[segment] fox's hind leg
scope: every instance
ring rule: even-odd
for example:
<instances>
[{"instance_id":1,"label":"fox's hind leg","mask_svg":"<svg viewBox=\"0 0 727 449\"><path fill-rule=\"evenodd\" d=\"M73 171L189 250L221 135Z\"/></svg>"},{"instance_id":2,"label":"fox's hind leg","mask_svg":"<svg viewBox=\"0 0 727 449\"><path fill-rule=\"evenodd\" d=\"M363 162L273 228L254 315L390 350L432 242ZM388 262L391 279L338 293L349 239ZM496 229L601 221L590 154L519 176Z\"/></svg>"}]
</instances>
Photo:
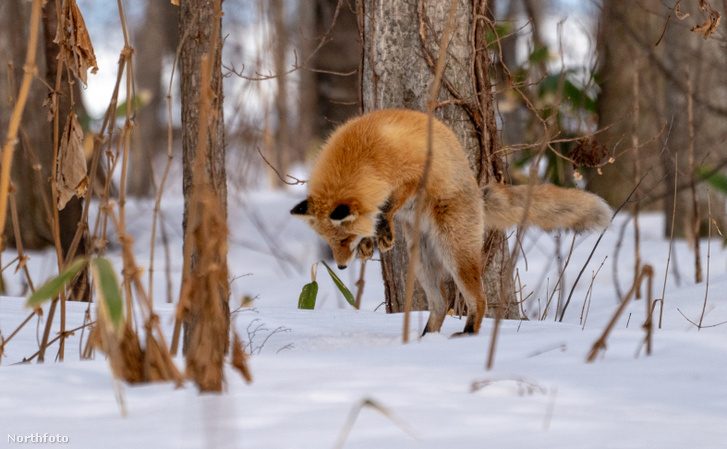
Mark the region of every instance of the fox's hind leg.
<instances>
[{"instance_id":1,"label":"fox's hind leg","mask_svg":"<svg viewBox=\"0 0 727 449\"><path fill-rule=\"evenodd\" d=\"M449 270L467 305L468 313L464 329L462 334L474 334L478 333L487 305L486 299L482 284L482 262L483 228L481 215L475 206L464 201L439 202L434 209L434 217L436 225L438 248L445 265Z\"/></svg>"},{"instance_id":2,"label":"fox's hind leg","mask_svg":"<svg viewBox=\"0 0 727 449\"><path fill-rule=\"evenodd\" d=\"M441 257L438 253L435 243L426 233L420 235L419 241L420 263L415 264L415 277L424 291L427 299L428 309L430 313L427 323L424 329L423 334L434 332L439 332L445 318L447 310L447 304L441 289L444 282L449 280L448 272L442 263ZM411 228L409 224L404 222L402 228L411 252Z\"/></svg>"},{"instance_id":3,"label":"fox's hind leg","mask_svg":"<svg viewBox=\"0 0 727 449\"><path fill-rule=\"evenodd\" d=\"M442 291L442 286L449 278L438 254L435 254L437 250L427 236L420 238L420 263L416 265L415 274L427 297L428 308L430 312L429 318L425 327L423 334L430 332L439 332L447 312L447 303Z\"/></svg>"},{"instance_id":4,"label":"fox's hind leg","mask_svg":"<svg viewBox=\"0 0 727 449\"><path fill-rule=\"evenodd\" d=\"M467 307L467 318L463 332L460 334L474 334L478 333L486 310L487 304L481 281L481 267L480 256L478 253L475 258L470 255L455 255L455 261L452 267L454 280L464 297Z\"/></svg>"}]
</instances>

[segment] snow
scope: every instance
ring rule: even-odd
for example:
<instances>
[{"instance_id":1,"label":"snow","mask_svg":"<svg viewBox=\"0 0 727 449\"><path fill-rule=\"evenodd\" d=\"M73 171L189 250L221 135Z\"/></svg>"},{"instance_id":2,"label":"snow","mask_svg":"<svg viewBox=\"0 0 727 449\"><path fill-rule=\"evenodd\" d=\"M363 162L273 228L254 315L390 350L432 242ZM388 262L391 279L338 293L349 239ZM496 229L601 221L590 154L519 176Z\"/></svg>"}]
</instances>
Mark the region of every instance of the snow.
<instances>
[{"instance_id":1,"label":"snow","mask_svg":"<svg viewBox=\"0 0 727 449\"><path fill-rule=\"evenodd\" d=\"M287 192L255 191L230 194L230 275L236 278L232 285L233 324L248 345L254 382L248 385L228 366L224 394L200 394L191 382L178 389L169 383L132 386L113 381L105 358L97 352L95 360L80 360L79 349L89 335L78 330L66 344L64 363L54 363L58 343L49 348L45 364L18 364L36 352L44 324L34 317L6 346L0 370L0 448L24 444L52 448L60 443L30 443L47 435L67 437L67 448L315 448L328 447L365 448L638 448L721 448L727 440L727 326L696 328L684 316L698 323L705 299L706 283L693 284L693 254L682 240L675 242L669 269L661 329L654 329L652 354L647 356L643 346L644 299L632 301L608 338L606 348L592 364L585 358L618 306L612 275L614 252L623 218L619 217L603 239L576 288L562 323L554 321L555 301L545 320L537 320L558 277L553 235L529 231L523 242L528 260L517 264L525 295L539 287L523 306L530 321L502 321L492 370L485 369L494 323L487 318L478 337L448 338L465 324L457 317L447 317L441 333L418 338L427 312L413 313L410 344L401 344L402 314L385 314L378 262L368 263L362 310L353 310L342 298L322 267L318 268L319 296L315 311L296 310L301 287L310 280L310 266L321 258L322 242L302 223L287 214L305 193L299 188ZM654 296L661 297L670 243L661 237L663 216L641 215L642 259L654 267ZM709 245L710 276L704 326L727 322L725 252L716 238ZM126 209L139 265L148 267L152 201L129 201ZM11 297L0 297L0 330L6 339L27 316L20 275L5 271ZM181 268L181 201L174 193L161 204L170 240L170 269L177 298ZM159 231L154 266L154 299L166 333L171 334L174 305L166 303L164 250ZM578 236L563 282L566 296L598 236ZM633 231L628 227L617 261L621 290L627 292L633 277ZM29 267L36 285L53 274L53 254L32 252ZM82 326L88 305L68 303L68 328ZM594 282L586 321L581 316L592 275L606 259ZM355 265L338 276L352 288L359 271ZM562 261L567 258L571 235L561 238ZM119 268L118 247L112 246L108 256ZM703 265L706 271L707 242L702 242ZM245 296L253 298L251 306L239 308ZM5 252L5 264L16 255ZM28 443L12 442L21 435Z\"/></svg>"}]
</instances>

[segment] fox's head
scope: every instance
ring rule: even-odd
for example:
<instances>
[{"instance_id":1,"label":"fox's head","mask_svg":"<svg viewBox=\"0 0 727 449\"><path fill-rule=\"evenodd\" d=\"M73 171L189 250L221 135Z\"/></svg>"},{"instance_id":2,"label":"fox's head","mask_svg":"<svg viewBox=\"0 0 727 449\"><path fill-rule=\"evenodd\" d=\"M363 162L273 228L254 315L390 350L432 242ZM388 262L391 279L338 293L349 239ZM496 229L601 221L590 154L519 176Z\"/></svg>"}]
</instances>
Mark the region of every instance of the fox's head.
<instances>
[{"instance_id":1,"label":"fox's head","mask_svg":"<svg viewBox=\"0 0 727 449\"><path fill-rule=\"evenodd\" d=\"M375 229L375 214L364 213L361 203L355 200L344 201L334 204L319 204L309 197L290 210L292 215L305 219L313 230L319 234L330 245L335 261L340 269L346 268L356 253L356 249L363 238L374 235Z\"/></svg>"}]
</instances>

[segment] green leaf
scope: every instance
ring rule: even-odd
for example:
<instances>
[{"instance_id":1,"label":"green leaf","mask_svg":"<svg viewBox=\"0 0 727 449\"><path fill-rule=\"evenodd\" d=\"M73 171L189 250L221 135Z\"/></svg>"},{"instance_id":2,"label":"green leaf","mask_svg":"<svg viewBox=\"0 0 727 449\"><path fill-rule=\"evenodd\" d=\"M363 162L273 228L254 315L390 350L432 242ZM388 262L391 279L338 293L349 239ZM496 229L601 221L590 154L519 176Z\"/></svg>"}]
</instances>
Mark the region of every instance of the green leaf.
<instances>
[{"instance_id":1,"label":"green leaf","mask_svg":"<svg viewBox=\"0 0 727 449\"><path fill-rule=\"evenodd\" d=\"M546 61L549 55L549 50L547 46L541 46L536 49L531 53L529 57L529 61L534 64Z\"/></svg>"},{"instance_id":2,"label":"green leaf","mask_svg":"<svg viewBox=\"0 0 727 449\"><path fill-rule=\"evenodd\" d=\"M356 303L355 299L353 295L350 291L345 285L331 269L326 263L325 261L320 261L323 263L332 279L347 301L351 306L355 307Z\"/></svg>"},{"instance_id":3,"label":"green leaf","mask_svg":"<svg viewBox=\"0 0 727 449\"><path fill-rule=\"evenodd\" d=\"M107 313L115 332L120 333L123 322L123 302L118 282L113 268L108 260L100 258L94 258L92 261L92 267L94 275L94 283L99 298L98 303L100 307L104 308Z\"/></svg>"},{"instance_id":4,"label":"green leaf","mask_svg":"<svg viewBox=\"0 0 727 449\"><path fill-rule=\"evenodd\" d=\"M47 281L37 290L32 294L30 296L26 302L26 307L35 307L39 306L44 302L58 296L63 289L66 283L72 280L83 267L86 263L86 259L80 258L68 267L57 276Z\"/></svg>"},{"instance_id":5,"label":"green leaf","mask_svg":"<svg viewBox=\"0 0 727 449\"><path fill-rule=\"evenodd\" d=\"M312 281L311 283L304 285L301 293L299 299L298 305L298 309L303 309L310 310L314 309L316 301L318 290L318 285L316 281Z\"/></svg>"},{"instance_id":6,"label":"green leaf","mask_svg":"<svg viewBox=\"0 0 727 449\"><path fill-rule=\"evenodd\" d=\"M700 167L696 170L699 177L717 190L724 194L727 194L727 178L724 174L719 172L711 173L713 171L704 167Z\"/></svg>"},{"instance_id":7,"label":"green leaf","mask_svg":"<svg viewBox=\"0 0 727 449\"><path fill-rule=\"evenodd\" d=\"M135 112L149 104L151 99L151 94L143 90L141 93L135 96L131 99L132 109L132 113L136 113ZM117 106L116 111L116 117L120 118L125 116L127 112L127 102L123 101Z\"/></svg>"}]
</instances>

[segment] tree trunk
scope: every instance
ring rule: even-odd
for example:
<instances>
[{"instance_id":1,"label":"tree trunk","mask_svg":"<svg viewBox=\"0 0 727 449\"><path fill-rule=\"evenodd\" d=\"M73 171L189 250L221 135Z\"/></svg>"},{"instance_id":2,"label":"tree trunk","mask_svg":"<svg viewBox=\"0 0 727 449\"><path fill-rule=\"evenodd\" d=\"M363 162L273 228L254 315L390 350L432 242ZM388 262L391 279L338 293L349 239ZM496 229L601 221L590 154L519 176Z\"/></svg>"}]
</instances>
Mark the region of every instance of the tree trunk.
<instances>
[{"instance_id":1,"label":"tree trunk","mask_svg":"<svg viewBox=\"0 0 727 449\"><path fill-rule=\"evenodd\" d=\"M12 181L16 200L20 239L24 249L41 249L54 243L52 224L54 220L51 192L51 183L47 181L51 177L53 158L53 122L48 120L50 112L43 106L50 93L43 83L33 83L22 119L19 150L15 155L12 170ZM27 20L31 4L20 0L0 3L0 16L5 23L0 27L1 57L2 64L13 63L13 84L16 89L21 78L27 42ZM47 85L56 86L59 46L54 41L58 22L55 2L47 2L43 9L42 28L42 38L39 42L39 54L45 57L37 59L38 73L43 75ZM73 239L79 227L83 208L83 200L74 196L58 214L60 245L63 257L67 257ZM81 92L77 80L71 86L64 71L61 80L57 113L61 128L72 108L76 112L81 123L87 123L87 116L81 100ZM87 275L85 271L72 285L70 300L88 300L90 292ZM17 246L15 231L11 219L7 219L5 237L11 246ZM16 97L17 92L7 92L8 80L4 76L0 92L2 98ZM7 107L0 108L0 122L7 129L6 121L12 106L6 103ZM86 255L86 238L81 238L75 255Z\"/></svg>"},{"instance_id":2,"label":"tree trunk","mask_svg":"<svg viewBox=\"0 0 727 449\"><path fill-rule=\"evenodd\" d=\"M152 194L152 173L154 156L166 152L167 138L165 121L159 119L167 90L167 86L162 79L164 56L175 53L178 42L177 23L177 8L169 2L154 0L147 0L144 22L136 31L134 46L135 50L134 71L137 95L141 100L137 116L138 129L135 134L130 156L130 169L128 170L127 191L130 195L142 197Z\"/></svg>"},{"instance_id":3,"label":"tree trunk","mask_svg":"<svg viewBox=\"0 0 727 449\"><path fill-rule=\"evenodd\" d=\"M724 134L724 84L726 71L724 53L716 40L704 40L702 36L688 29L703 17L696 4L686 3L681 5L682 12L691 14L683 21L673 17L667 22L666 12L660 16L638 2L632 4L615 0L604 1L600 21L598 51L601 57L599 73L603 90L599 98L599 128L609 128L598 138L617 155L615 163L604 166L602 175L591 174L588 180L588 188L603 197L613 206L620 206L635 187L635 178L640 178L652 165L654 173L646 177L630 202L641 201L654 208L663 197L662 209L665 215L665 236L670 237L674 200L674 167L678 158L679 173L676 183L679 188L674 235L684 237L691 222L691 197L688 189L690 173L688 168L689 128L687 109L686 66L690 67L694 81L695 160L709 168L724 162L727 156L720 143ZM635 128L629 115L633 109L633 72L639 73L639 118L636 133L637 141L641 143L638 152L641 174L634 174L635 156L631 148ZM723 229L724 220L724 201L712 201L712 216ZM700 185L698 192L701 211L707 211L706 188ZM705 235L709 220L706 212L701 214L700 221ZM663 40L655 47L656 40L665 29ZM664 129L660 137L653 139Z\"/></svg>"},{"instance_id":4,"label":"tree trunk","mask_svg":"<svg viewBox=\"0 0 727 449\"><path fill-rule=\"evenodd\" d=\"M215 16L215 8L221 8L221 0L188 0L180 2L180 35L186 34L191 37L184 41L180 58L180 73L182 104L183 154L183 188L185 203L183 225L185 237L185 254L192 248L190 272L194 273L200 257L195 242L191 240L191 224L206 217L190 216L192 202L194 195L195 172L194 167L198 148L204 149L203 174L198 173L200 180L213 192L226 223L227 211L227 193L225 161L223 99L221 64L222 42L220 28L221 18ZM201 138L207 140L199 146L200 128L200 93L203 89L211 89L211 103L206 125L206 131ZM197 326L201 325L199 311L193 308L185 320L184 347L185 354L192 343L191 339ZM229 329L229 285L218 285L218 294L224 315L226 334ZM207 57L212 67L210 85L202 85L201 58ZM223 273L227 274L227 247L216 249L220 255L217 269ZM203 209L196 209L201 214Z\"/></svg>"},{"instance_id":5,"label":"tree trunk","mask_svg":"<svg viewBox=\"0 0 727 449\"><path fill-rule=\"evenodd\" d=\"M309 149L318 147L321 140L325 139L335 128L361 112L359 73L361 46L356 13L346 2L341 3L337 0L299 0L299 26L302 32L297 46L305 61L318 46L323 35L329 37L313 55L308 65L310 69L301 71L300 97L297 138L290 144L298 146L293 155L297 157L296 161L302 161Z\"/></svg>"},{"instance_id":6,"label":"tree trunk","mask_svg":"<svg viewBox=\"0 0 727 449\"><path fill-rule=\"evenodd\" d=\"M406 0L387 1L361 1L364 39L362 96L365 111L388 108L403 108L425 111L437 56L439 44L450 2ZM454 101L437 108L435 115L455 131L467 155L472 169L482 184L501 181L503 174L502 161L497 150L498 145L491 86L489 79L490 63L485 40L485 16L487 1L459 1L442 87L439 92L438 102ZM514 299L507 243L502 232L487 235L483 255L485 262L483 281L490 315L502 312L501 316L511 318L520 316ZM403 310L405 275L408 263L407 249L402 239L398 239L395 248L382 258L382 269L386 285L387 301L393 310Z\"/></svg>"},{"instance_id":7,"label":"tree trunk","mask_svg":"<svg viewBox=\"0 0 727 449\"><path fill-rule=\"evenodd\" d=\"M47 180L51 177L52 159L52 132L47 112L42 105L48 94L48 90L42 83L34 82L31 87L21 123L18 148L15 152L11 175L18 211L20 237L25 249L40 249L53 243L53 236L49 224L52 220L50 185ZM0 128L6 133L13 104L8 103L8 99L15 99L23 73L23 67L28 40L28 31L27 27L31 4L22 0L9 0L0 2L0 80ZM4 232L6 240L11 246L15 246L15 235L12 224L12 219L8 218ZM38 73L45 74L45 60L37 57ZM43 55L43 40L39 41L38 55ZM12 77L14 89L10 91L10 77ZM13 71L8 69L11 62Z\"/></svg>"},{"instance_id":8,"label":"tree trunk","mask_svg":"<svg viewBox=\"0 0 727 449\"><path fill-rule=\"evenodd\" d=\"M269 4L271 19L273 23L272 49L273 53L274 70L277 75L275 79L277 90L275 96L275 115L277 120L274 137L273 147L275 166L280 174L285 175L289 171L291 149L290 128L290 117L288 113L288 77L286 73L286 56L288 45L288 35L285 21L284 0L269 0ZM284 182L277 175L272 177L276 188L284 187Z\"/></svg>"},{"instance_id":9,"label":"tree trunk","mask_svg":"<svg viewBox=\"0 0 727 449\"><path fill-rule=\"evenodd\" d=\"M75 236L80 225L82 236L72 257L85 257L87 252L87 245L88 236L87 227L81 224L84 203L84 199L74 196L58 214L60 244L64 259L68 257ZM47 2L44 8L43 20L46 68L46 81L50 86L55 86L58 73L58 57L60 49L59 45L54 42L58 24L56 2ZM66 73L61 73L61 79L57 114L59 126L63 127L71 110L75 111L80 123L88 123L88 117L81 98L80 81L76 80L70 84ZM88 267L72 282L70 300L90 301L90 281L88 275ZM47 150L52 160L53 146ZM61 127L58 137L59 141L63 131ZM83 131L88 131L87 127Z\"/></svg>"}]
</instances>

